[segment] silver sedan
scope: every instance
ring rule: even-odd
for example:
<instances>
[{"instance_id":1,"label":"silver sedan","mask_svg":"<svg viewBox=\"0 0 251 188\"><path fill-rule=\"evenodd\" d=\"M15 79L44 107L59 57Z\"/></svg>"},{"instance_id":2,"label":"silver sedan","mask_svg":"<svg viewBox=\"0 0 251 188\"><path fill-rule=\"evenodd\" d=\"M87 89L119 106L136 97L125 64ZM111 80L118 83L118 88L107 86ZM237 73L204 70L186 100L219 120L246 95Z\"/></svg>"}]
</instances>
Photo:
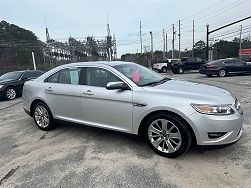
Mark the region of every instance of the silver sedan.
<instances>
[{"instance_id":1,"label":"silver sedan","mask_svg":"<svg viewBox=\"0 0 251 188\"><path fill-rule=\"evenodd\" d=\"M37 126L41 129L45 131L51 130L54 126L56 121L60 120L124 132L142 136L152 149L159 154L166 157L176 157L187 151L193 139L199 145L222 145L234 143L241 137L243 121L243 113L237 98L228 91L214 86L191 82L166 78L140 65L128 62L113 61L115 62L90 62L66 64L53 69L44 74L35 80L26 82L23 89L23 104L25 112L32 116Z\"/></svg>"}]
</instances>

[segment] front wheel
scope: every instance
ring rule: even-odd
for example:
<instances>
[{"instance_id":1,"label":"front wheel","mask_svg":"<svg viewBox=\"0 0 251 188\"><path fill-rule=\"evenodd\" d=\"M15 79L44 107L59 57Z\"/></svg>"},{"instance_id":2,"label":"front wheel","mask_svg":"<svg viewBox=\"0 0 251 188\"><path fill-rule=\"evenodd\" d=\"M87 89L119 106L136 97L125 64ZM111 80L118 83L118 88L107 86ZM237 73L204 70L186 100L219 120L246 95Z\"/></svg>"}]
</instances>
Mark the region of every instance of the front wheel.
<instances>
[{"instance_id":1,"label":"front wheel","mask_svg":"<svg viewBox=\"0 0 251 188\"><path fill-rule=\"evenodd\" d=\"M33 110L33 117L36 124L40 129L44 131L48 131L52 129L54 126L53 117L48 107L44 103L40 102L39 102L35 104Z\"/></svg>"},{"instance_id":2,"label":"front wheel","mask_svg":"<svg viewBox=\"0 0 251 188\"><path fill-rule=\"evenodd\" d=\"M8 87L5 91L5 96L8 100L12 100L16 98L17 96L17 92L15 88L13 87Z\"/></svg>"},{"instance_id":3,"label":"front wheel","mask_svg":"<svg viewBox=\"0 0 251 188\"><path fill-rule=\"evenodd\" d=\"M171 158L180 156L181 155L187 151L191 144L192 137L190 132L186 124L178 117L171 115L173 116L166 114L160 114L154 116L149 119L147 123L144 131L144 135L147 142L150 147L157 153L165 157Z\"/></svg>"}]
</instances>

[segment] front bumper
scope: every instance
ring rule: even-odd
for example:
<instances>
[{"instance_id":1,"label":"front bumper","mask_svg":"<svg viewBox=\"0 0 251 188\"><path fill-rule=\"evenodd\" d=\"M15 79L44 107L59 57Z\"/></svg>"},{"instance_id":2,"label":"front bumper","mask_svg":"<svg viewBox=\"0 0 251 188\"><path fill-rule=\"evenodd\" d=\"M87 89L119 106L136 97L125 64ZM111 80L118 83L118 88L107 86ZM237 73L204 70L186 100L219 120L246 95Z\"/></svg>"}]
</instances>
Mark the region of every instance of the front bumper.
<instances>
[{"instance_id":1,"label":"front bumper","mask_svg":"<svg viewBox=\"0 0 251 188\"><path fill-rule=\"evenodd\" d=\"M195 134L198 146L199 145L223 145L233 143L240 139L241 135L242 135L243 119L243 115L236 111L235 114L229 115L209 115L203 114L196 112L190 116L190 118L194 125L196 130L195 129ZM209 135L211 133L225 133L221 136L216 138L210 138Z\"/></svg>"}]
</instances>

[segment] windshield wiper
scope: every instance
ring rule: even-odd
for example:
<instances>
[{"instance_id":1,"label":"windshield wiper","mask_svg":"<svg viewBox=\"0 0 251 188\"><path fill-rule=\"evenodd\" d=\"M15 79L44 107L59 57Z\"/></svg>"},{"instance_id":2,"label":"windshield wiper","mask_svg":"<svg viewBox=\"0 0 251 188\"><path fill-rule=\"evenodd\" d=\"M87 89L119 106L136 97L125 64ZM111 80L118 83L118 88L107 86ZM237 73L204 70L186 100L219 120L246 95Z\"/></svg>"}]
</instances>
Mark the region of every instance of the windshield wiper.
<instances>
[{"instance_id":1,"label":"windshield wiper","mask_svg":"<svg viewBox=\"0 0 251 188\"><path fill-rule=\"evenodd\" d=\"M158 81L151 82L141 85L142 87L145 86L157 85L162 84L171 79L168 78L164 78Z\"/></svg>"}]
</instances>

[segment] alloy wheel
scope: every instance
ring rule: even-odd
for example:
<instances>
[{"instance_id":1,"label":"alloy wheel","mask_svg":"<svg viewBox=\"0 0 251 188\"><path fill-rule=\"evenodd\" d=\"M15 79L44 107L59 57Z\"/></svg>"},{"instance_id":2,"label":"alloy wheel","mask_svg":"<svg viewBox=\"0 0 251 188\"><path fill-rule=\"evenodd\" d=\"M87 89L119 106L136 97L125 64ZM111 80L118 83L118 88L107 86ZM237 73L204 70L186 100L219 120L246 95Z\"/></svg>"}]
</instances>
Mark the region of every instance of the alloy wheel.
<instances>
[{"instance_id":1,"label":"alloy wheel","mask_svg":"<svg viewBox=\"0 0 251 188\"><path fill-rule=\"evenodd\" d=\"M16 97L16 93L15 89L11 88L7 89L6 93L6 97L10 100L14 99Z\"/></svg>"},{"instance_id":2,"label":"alloy wheel","mask_svg":"<svg viewBox=\"0 0 251 188\"><path fill-rule=\"evenodd\" d=\"M166 153L173 153L177 151L180 148L182 140L180 131L179 130L175 124L168 120L164 119L156 119L158 120L154 120L150 125L148 129L148 137L151 143L155 148L161 152Z\"/></svg>"},{"instance_id":3,"label":"alloy wheel","mask_svg":"<svg viewBox=\"0 0 251 188\"><path fill-rule=\"evenodd\" d=\"M46 128L49 125L50 121L49 113L45 107L41 106L37 106L34 113L34 117L36 122L38 126L42 128Z\"/></svg>"},{"instance_id":4,"label":"alloy wheel","mask_svg":"<svg viewBox=\"0 0 251 188\"><path fill-rule=\"evenodd\" d=\"M226 76L226 71L223 69L219 71L219 76L222 77Z\"/></svg>"}]
</instances>

